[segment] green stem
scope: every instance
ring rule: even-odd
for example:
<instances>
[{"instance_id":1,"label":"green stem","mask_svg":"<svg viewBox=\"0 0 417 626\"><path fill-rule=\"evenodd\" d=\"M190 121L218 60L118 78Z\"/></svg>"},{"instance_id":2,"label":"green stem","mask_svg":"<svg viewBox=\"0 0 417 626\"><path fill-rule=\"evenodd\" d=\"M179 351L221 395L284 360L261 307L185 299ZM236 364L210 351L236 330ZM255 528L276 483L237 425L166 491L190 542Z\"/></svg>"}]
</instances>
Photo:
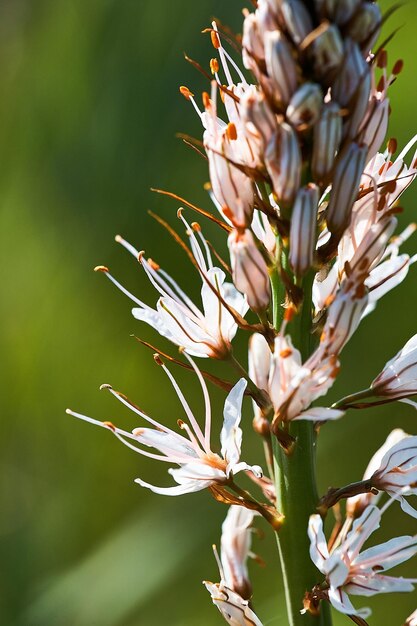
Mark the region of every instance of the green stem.
<instances>
[{"instance_id":1,"label":"green stem","mask_svg":"<svg viewBox=\"0 0 417 626\"><path fill-rule=\"evenodd\" d=\"M301 615L304 594L312 589L320 580L320 574L309 557L309 540L307 534L309 516L315 512L318 501L315 452L316 446L316 437L313 423L300 421L289 424L289 431L296 441L288 455L275 438L274 443L274 459L278 509L285 517L282 527L277 534L278 547L283 574L289 626L331 626L330 608L326 602L322 602L319 615L307 614ZM303 363L313 351L313 338L311 334L312 317L311 294L313 274L303 279L304 301L301 310L291 324L292 338L297 348L301 351ZM274 321L275 328L279 328L280 320L275 316Z\"/></svg>"}]
</instances>

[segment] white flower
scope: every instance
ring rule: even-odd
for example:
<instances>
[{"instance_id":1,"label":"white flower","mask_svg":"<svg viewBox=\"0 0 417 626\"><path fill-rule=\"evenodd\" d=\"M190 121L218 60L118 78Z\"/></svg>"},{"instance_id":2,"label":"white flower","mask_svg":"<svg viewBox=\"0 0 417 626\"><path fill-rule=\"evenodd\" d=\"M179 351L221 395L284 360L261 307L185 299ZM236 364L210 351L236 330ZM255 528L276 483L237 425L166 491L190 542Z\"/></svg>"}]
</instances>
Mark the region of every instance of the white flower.
<instances>
[{"instance_id":1,"label":"white flower","mask_svg":"<svg viewBox=\"0 0 417 626\"><path fill-rule=\"evenodd\" d=\"M158 494L174 496L201 490L215 484L224 484L235 474L241 471L250 471L259 477L263 476L260 466L250 466L240 460L242 437L242 431L240 427L242 402L247 383L243 378L233 387L226 399L224 407L224 420L220 436L221 444L221 455L212 451L210 446L211 428L211 406L207 388L200 372L190 357L187 357L196 373L202 388L205 404L205 426L202 430L173 376L157 356L156 361L163 368L170 380L179 398L189 422L179 421L180 428L185 432L185 436L174 431L150 417L132 403L122 394L114 390L109 385L104 385L117 399L153 426L153 428L137 428L130 433L117 428L110 422L102 422L68 410L69 414L112 431L125 445L144 456L178 465L179 469L168 469L178 486L160 487L152 485L138 478L135 482ZM155 453L133 444L129 441L157 450L160 454Z\"/></svg>"},{"instance_id":2,"label":"white flower","mask_svg":"<svg viewBox=\"0 0 417 626\"><path fill-rule=\"evenodd\" d=\"M328 586L328 598L334 608L345 614L356 615L365 619L370 615L370 610L366 608L358 610L352 604L348 594L370 596L380 593L413 591L416 580L389 576L382 573L407 560L417 553L417 536L404 536L393 539L360 552L364 544L373 532L378 528L383 510L390 505L391 501L381 510L374 506L369 506L360 517L355 520L351 529L342 542L331 554L329 552L323 530L323 522L320 515L315 514L310 517L308 532L310 540L310 555L317 568L325 575Z\"/></svg>"},{"instance_id":3,"label":"white flower","mask_svg":"<svg viewBox=\"0 0 417 626\"><path fill-rule=\"evenodd\" d=\"M259 387L267 390L272 402L275 413L274 422L297 420L323 421L340 418L344 411L322 407L309 408L313 401L326 393L333 383L338 370L338 362L332 355L321 358L316 358L316 353L303 365L301 361L301 354L293 345L289 336L284 337L280 335L275 340L274 352L272 354L263 335L256 334L251 337L249 356L249 370L251 378Z\"/></svg>"},{"instance_id":4,"label":"white flower","mask_svg":"<svg viewBox=\"0 0 417 626\"><path fill-rule=\"evenodd\" d=\"M252 587L249 578L247 566L247 559L251 555L250 551L252 531L251 527L256 513L252 510L236 505L231 505L225 520L222 525L221 548L222 583L245 599L249 599L252 594Z\"/></svg>"},{"instance_id":5,"label":"white flower","mask_svg":"<svg viewBox=\"0 0 417 626\"><path fill-rule=\"evenodd\" d=\"M388 436L384 443L372 457L363 475L363 480L369 480L380 467L385 454L397 443L409 436L401 429L394 429ZM347 516L352 518L359 517L368 505L376 503L382 494L381 493L375 494L368 492L349 497L346 502L346 512Z\"/></svg>"},{"instance_id":6,"label":"white flower","mask_svg":"<svg viewBox=\"0 0 417 626\"><path fill-rule=\"evenodd\" d=\"M221 583L213 583L205 580L203 583L211 595L211 599L226 621L231 626L262 626L261 622L249 606L249 602L245 600L237 593L233 591Z\"/></svg>"},{"instance_id":7,"label":"white flower","mask_svg":"<svg viewBox=\"0 0 417 626\"><path fill-rule=\"evenodd\" d=\"M150 307L128 291L112 276L106 267L100 265L97 269L101 271L126 295L138 306L131 310L134 317L148 324L162 335L194 356L217 358L223 358L229 353L232 340L237 332L237 324L231 310L242 316L248 311L248 305L244 296L238 292L232 284L225 281L225 273L219 268L213 266L209 250L198 226L191 229L180 213L179 214L187 228L194 260L202 280L201 294L202 310L196 306L171 276L151 260L146 260L143 255L120 237L116 239L139 260L150 281L161 296L157 302L156 310ZM201 246L196 238L200 238ZM203 249L207 255L205 259Z\"/></svg>"},{"instance_id":8,"label":"white flower","mask_svg":"<svg viewBox=\"0 0 417 626\"><path fill-rule=\"evenodd\" d=\"M417 510L408 503L405 497L411 495L417 495L417 437L408 435L399 429L391 434L391 445L387 450L387 446L385 446L384 454L379 465L371 475L370 480L373 486L380 490L386 491L390 496L400 501L402 509L413 517L417 518Z\"/></svg>"},{"instance_id":9,"label":"white flower","mask_svg":"<svg viewBox=\"0 0 417 626\"><path fill-rule=\"evenodd\" d=\"M392 359L387 362L382 372L372 382L371 387L376 395L381 396L386 396L392 399L403 398L417 393L417 335L416 333Z\"/></svg>"},{"instance_id":10,"label":"white flower","mask_svg":"<svg viewBox=\"0 0 417 626\"><path fill-rule=\"evenodd\" d=\"M256 245L255 240L250 230L247 229L243 231L233 230L228 237L228 244L231 262L233 281L236 287L240 292L245 294L249 305L251 309L258 312L263 311L268 307L271 297L270 283L268 269L266 262L262 254Z\"/></svg>"}]
</instances>

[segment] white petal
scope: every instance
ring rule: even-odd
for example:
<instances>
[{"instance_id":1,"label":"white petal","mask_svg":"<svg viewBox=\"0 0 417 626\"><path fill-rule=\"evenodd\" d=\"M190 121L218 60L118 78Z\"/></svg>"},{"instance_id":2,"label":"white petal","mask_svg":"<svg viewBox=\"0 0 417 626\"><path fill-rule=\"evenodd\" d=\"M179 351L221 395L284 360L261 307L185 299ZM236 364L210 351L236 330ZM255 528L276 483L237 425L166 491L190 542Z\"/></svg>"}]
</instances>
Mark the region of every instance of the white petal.
<instances>
[{"instance_id":1,"label":"white petal","mask_svg":"<svg viewBox=\"0 0 417 626\"><path fill-rule=\"evenodd\" d=\"M168 470L176 482L183 485L196 481L203 484L202 488L208 487L215 482L223 482L226 477L224 471L207 464L191 462L181 466L179 469L172 469Z\"/></svg>"},{"instance_id":2,"label":"white petal","mask_svg":"<svg viewBox=\"0 0 417 626\"><path fill-rule=\"evenodd\" d=\"M240 457L242 437L242 432L239 426L241 419L242 401L247 384L246 380L242 378L236 384L229 393L226 399L224 407L224 419L220 437L222 446L221 451L222 456L231 466L236 465Z\"/></svg>"},{"instance_id":3,"label":"white petal","mask_svg":"<svg viewBox=\"0 0 417 626\"><path fill-rule=\"evenodd\" d=\"M333 607L340 612L345 614L352 615L356 615L366 619L371 613L370 608L364 608L357 610L352 604L346 592L340 589L336 588L330 588L328 594L329 592L329 599Z\"/></svg>"},{"instance_id":4,"label":"white petal","mask_svg":"<svg viewBox=\"0 0 417 626\"><path fill-rule=\"evenodd\" d=\"M139 442L149 447L155 448L159 450L164 454L168 456L177 454L179 455L193 458L198 456L196 451L191 442L180 435L176 435L150 428L138 428L133 431L133 433Z\"/></svg>"},{"instance_id":5,"label":"white petal","mask_svg":"<svg viewBox=\"0 0 417 626\"><path fill-rule=\"evenodd\" d=\"M171 487L160 487L152 485L138 478L134 481L143 487L150 489L153 492L160 495L176 496L194 492L201 490L207 487L206 483L195 481L184 484Z\"/></svg>"},{"instance_id":6,"label":"white petal","mask_svg":"<svg viewBox=\"0 0 417 626\"><path fill-rule=\"evenodd\" d=\"M401 536L365 550L355 559L353 564L355 568L359 567L367 570L380 571L385 571L394 567L407 560L417 553L417 537L405 536Z\"/></svg>"},{"instance_id":7,"label":"white petal","mask_svg":"<svg viewBox=\"0 0 417 626\"><path fill-rule=\"evenodd\" d=\"M414 590L413 583L406 579L398 577L391 577L382 575L375 575L371 577L359 576L353 577L350 582L345 588L348 593L370 597L380 593L403 592L410 592Z\"/></svg>"},{"instance_id":8,"label":"white petal","mask_svg":"<svg viewBox=\"0 0 417 626\"><path fill-rule=\"evenodd\" d=\"M344 411L329 408L325 407L313 407L308 409L293 419L293 421L302 420L317 421L321 421L334 420L338 419L344 415Z\"/></svg>"},{"instance_id":9,"label":"white petal","mask_svg":"<svg viewBox=\"0 0 417 626\"><path fill-rule=\"evenodd\" d=\"M309 517L308 534L310 541L310 555L311 559L318 569L323 573L325 573L324 565L329 556L327 544L323 530L323 522L321 516L317 514L314 514Z\"/></svg>"}]
</instances>

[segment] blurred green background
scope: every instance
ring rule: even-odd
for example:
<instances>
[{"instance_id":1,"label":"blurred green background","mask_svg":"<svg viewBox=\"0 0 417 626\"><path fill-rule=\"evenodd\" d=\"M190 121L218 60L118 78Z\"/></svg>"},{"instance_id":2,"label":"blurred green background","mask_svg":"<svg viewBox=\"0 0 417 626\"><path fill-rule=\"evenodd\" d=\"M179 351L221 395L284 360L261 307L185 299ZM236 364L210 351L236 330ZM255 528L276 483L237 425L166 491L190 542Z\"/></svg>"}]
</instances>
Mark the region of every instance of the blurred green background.
<instances>
[{"instance_id":1,"label":"blurred green background","mask_svg":"<svg viewBox=\"0 0 417 626\"><path fill-rule=\"evenodd\" d=\"M207 35L199 34L214 14L240 30L242 4L237 0L159 0L2 0L0 7L0 192L2 284L0 340L2 368L1 401L0 625L11 626L185 626L223 623L200 580L219 580L210 545L219 540L219 528L227 508L212 501L206 492L172 499L153 495L133 483L135 477L166 485L166 466L138 457L105 433L65 415L66 406L132 429L138 423L107 394L97 390L104 381L122 390L148 411L172 425L182 414L175 395L149 352L129 336L133 333L176 351L130 316L130 303L91 269L100 262L109 265L122 282L151 304L156 297L137 265L112 239L119 232L189 285L193 276L184 256L146 213L152 208L178 228L175 214L178 204L149 192L151 185L171 189L212 211L202 186L207 178L206 163L174 137L177 130L200 136L200 124L190 105L177 92L180 83L199 93L205 86L204 79L182 60L183 50L205 63L212 55ZM332 397L363 387L416 330L416 276L414 268L408 282L386 297L373 315L366 319L343 356L344 370ZM358 479L372 454L393 427L401 426L416 434L417 418L412 408L399 404L365 412L351 412L342 422L324 427L320 443L319 466L321 489ZM391 63L402 55L406 68L391 93L393 109L391 132L402 146L413 132L416 98L415 79L417 64L415 52L416 4L411 1L390 20L390 27L405 25L389 47ZM266 625L285 625L285 610L273 539L255 539L254 549L266 560L267 567L252 566L256 609ZM417 604L417 593L356 600L375 609L371 624L400 624ZM387 514L378 540L400 532L416 533L416 524L395 506ZM246 454L248 462L260 460L261 449L250 428L250 404L246 404ZM175 370L194 406L199 406L200 394L193 376ZM410 221L416 218L416 193L408 192L403 201ZM221 420L222 394L213 389L217 427ZM223 234L203 224L211 239L224 248ZM417 561L401 571L416 576ZM243 339L236 349L245 359ZM335 624L349 623L339 615Z\"/></svg>"}]
</instances>

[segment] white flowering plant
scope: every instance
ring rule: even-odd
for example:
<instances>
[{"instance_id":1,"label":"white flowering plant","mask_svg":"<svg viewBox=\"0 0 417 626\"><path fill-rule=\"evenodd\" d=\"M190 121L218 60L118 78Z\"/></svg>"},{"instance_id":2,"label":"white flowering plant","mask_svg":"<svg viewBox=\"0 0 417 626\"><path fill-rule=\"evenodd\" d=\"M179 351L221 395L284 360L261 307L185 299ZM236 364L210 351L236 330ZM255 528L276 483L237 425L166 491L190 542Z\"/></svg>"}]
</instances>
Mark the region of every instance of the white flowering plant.
<instances>
[{"instance_id":1,"label":"white flowering plant","mask_svg":"<svg viewBox=\"0 0 417 626\"><path fill-rule=\"evenodd\" d=\"M177 210L187 241L156 215L184 251L197 272L202 302L193 301L179 281L120 236L115 238L136 260L159 296L152 306L127 290L104 265L96 267L134 304L132 315L178 347L180 356L155 350L154 358L174 388L184 412L176 430L153 418L109 384L102 386L141 420L132 433L68 409L71 415L104 428L140 455L169 464L173 485L164 488L137 478L137 484L158 494L176 496L206 489L218 501L229 507L221 534L220 555L215 548L221 582L203 582L222 616L231 626L263 625L255 612L248 566L253 528L261 515L277 536L289 626L331 626L331 606L356 624L366 625L371 610L352 602L351 596L412 591L417 580L384 573L417 554L417 535L393 537L384 543L362 548L379 525L384 511L399 502L404 513L417 518L412 499L417 493L417 437L396 428L372 458L362 479L318 495L315 473L315 452L321 430L329 420L339 420L349 411L401 400L416 409L417 379L417 335L413 336L364 390L353 393L330 405L325 396L343 370L342 350L365 317L373 312L380 299L404 280L416 258L399 250L416 229L415 223L396 235L399 198L417 176L416 136L398 153L396 139L388 139L389 89L403 68L400 60L389 69L387 50L378 41L382 25L390 17L372 0L253 0L253 11L245 10L242 36L214 20L208 30L215 54L205 68L192 61L208 82L201 108L189 87L179 88L202 122L202 138L186 140L207 159L210 179L207 191L218 214L202 209L170 192L163 192L186 205ZM253 426L262 444L262 460L241 459L242 435L250 426L241 411L245 395L252 399ZM193 412L172 371L177 364L190 369L203 392L201 415ZM230 263L206 240L200 223L188 221L192 210L215 223L227 238ZM237 379L231 383L198 367L196 359L211 359L229 364ZM222 425L213 417L207 380L226 391ZM238 330L248 335L248 366L238 361L233 352L233 341ZM336 523L328 540L324 531L325 517L337 507ZM240 483L243 474L251 481L249 490ZM417 624L415 612L405 624ZM221 435L217 446L212 430Z\"/></svg>"}]
</instances>

